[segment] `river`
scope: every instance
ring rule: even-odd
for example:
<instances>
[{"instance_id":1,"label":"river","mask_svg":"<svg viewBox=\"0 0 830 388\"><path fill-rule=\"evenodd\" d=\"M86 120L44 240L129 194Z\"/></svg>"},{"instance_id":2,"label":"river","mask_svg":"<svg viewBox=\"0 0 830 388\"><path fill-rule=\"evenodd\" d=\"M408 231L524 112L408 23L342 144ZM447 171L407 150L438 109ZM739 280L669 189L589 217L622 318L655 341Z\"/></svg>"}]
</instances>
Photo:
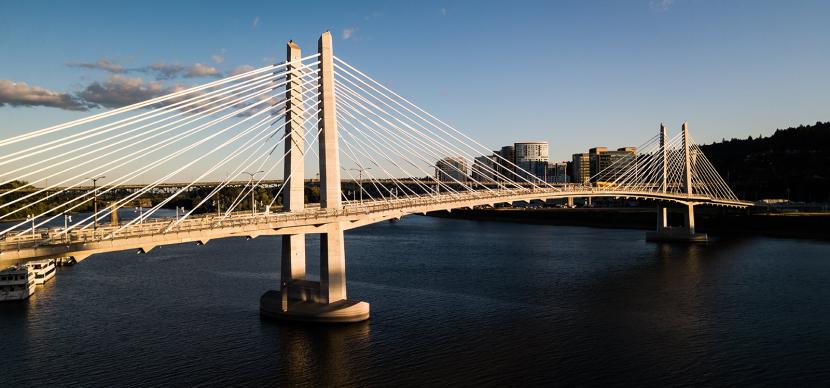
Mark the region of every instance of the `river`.
<instances>
[{"instance_id":1,"label":"river","mask_svg":"<svg viewBox=\"0 0 830 388\"><path fill-rule=\"evenodd\" d=\"M205 246L183 245L161 247L149 253L119 252L93 256L76 265L60 268L56 277L25 302L0 304L0 386L76 385L81 386L226 385L375 386L473 385L504 386L609 384L614 385L830 385L830 242L766 238L716 239L702 246L646 243L643 231L471 221L409 216L396 223L382 223L346 232L348 296L371 303L371 321L337 327L262 321L257 310L260 294L278 286L280 239L272 237L216 240ZM317 277L318 236L309 236L309 273Z\"/></svg>"}]
</instances>

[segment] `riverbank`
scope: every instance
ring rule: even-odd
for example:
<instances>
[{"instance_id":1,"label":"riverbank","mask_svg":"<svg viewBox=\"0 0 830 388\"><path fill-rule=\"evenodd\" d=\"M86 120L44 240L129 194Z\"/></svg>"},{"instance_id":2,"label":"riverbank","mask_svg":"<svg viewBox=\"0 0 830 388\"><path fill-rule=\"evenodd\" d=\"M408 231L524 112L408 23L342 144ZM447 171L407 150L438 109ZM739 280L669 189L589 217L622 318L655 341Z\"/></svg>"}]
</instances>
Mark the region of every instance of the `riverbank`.
<instances>
[{"instance_id":1,"label":"riverbank","mask_svg":"<svg viewBox=\"0 0 830 388\"><path fill-rule=\"evenodd\" d=\"M468 209L428 213L429 216L445 218L554 225L560 225L653 230L656 224L656 212L654 208L540 208L536 209L516 208L489 208L469 210ZM776 237L799 238L830 240L830 213L774 213L752 214L744 210L699 207L695 211L696 229L701 232L719 235L759 235ZM670 224L680 224L682 214L669 211Z\"/></svg>"}]
</instances>

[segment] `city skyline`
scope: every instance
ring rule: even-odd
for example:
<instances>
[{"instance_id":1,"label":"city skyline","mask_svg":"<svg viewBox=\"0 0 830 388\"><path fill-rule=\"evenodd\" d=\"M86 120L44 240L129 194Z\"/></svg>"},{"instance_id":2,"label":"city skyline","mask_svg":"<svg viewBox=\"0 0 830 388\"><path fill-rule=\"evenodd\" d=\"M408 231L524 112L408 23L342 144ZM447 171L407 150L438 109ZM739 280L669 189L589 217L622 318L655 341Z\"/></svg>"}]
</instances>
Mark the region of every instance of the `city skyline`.
<instances>
[{"instance_id":1,"label":"city skyline","mask_svg":"<svg viewBox=\"0 0 830 388\"><path fill-rule=\"evenodd\" d=\"M273 6L252 3L217 13L179 4L166 5L168 12L149 17L153 7L124 5L116 9L97 2L81 6L28 3L3 5L0 49L13 54L0 64L0 129L6 137L37 129L185 85L194 85L240 70L282 60L280 47L291 38L310 51L315 45L308 37L328 28L334 33L338 53L347 60L354 58L380 81L404 92L407 97L493 148L508 142L505 128L522 129L523 138L550 141L553 160L568 160L574 150L588 149L601 141L610 147L627 145L626 137L653 133L656 122L692 122L699 143L771 133L775 129L822 120L828 97L820 93L828 84L827 28L820 21L828 6L817 1L792 6L769 4L659 1L599 5L595 3L564 4L526 3L520 13L491 4L436 2L391 5L373 2L325 7L321 4ZM521 78L499 69L499 59L508 56L525 65ZM514 103L493 96L519 96ZM154 20L151 26L139 24L138 20ZM124 20L122 12L136 16Z\"/></svg>"}]
</instances>

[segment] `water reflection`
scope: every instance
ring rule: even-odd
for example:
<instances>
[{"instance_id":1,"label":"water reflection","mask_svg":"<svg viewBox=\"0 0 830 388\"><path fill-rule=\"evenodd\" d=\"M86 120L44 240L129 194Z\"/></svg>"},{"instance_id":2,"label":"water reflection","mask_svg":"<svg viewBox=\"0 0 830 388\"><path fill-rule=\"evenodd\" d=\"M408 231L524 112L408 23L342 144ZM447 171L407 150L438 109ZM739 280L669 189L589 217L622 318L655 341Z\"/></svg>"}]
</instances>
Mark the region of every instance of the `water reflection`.
<instances>
[{"instance_id":1,"label":"water reflection","mask_svg":"<svg viewBox=\"0 0 830 388\"><path fill-rule=\"evenodd\" d=\"M278 335L280 353L280 381L289 386L342 386L357 385L366 378L359 373L368 367L370 340L370 322L366 321L352 324L334 325L323 325L273 321L269 320L263 325L277 325L279 330Z\"/></svg>"}]
</instances>

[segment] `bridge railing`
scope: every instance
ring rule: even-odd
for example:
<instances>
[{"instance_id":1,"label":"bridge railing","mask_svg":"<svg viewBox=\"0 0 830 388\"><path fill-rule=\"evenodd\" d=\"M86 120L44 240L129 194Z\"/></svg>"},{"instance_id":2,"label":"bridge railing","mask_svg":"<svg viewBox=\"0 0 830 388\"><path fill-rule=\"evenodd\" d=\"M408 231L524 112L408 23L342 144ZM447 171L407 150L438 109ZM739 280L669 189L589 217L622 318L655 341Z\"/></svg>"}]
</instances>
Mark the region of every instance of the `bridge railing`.
<instances>
[{"instance_id":1,"label":"bridge railing","mask_svg":"<svg viewBox=\"0 0 830 388\"><path fill-rule=\"evenodd\" d=\"M501 189L483 190L462 193L435 193L412 197L389 198L346 203L342 209L322 209L318 207L308 207L298 212L273 212L252 214L246 210L223 215L205 214L181 220L176 218L158 218L129 225L122 223L118 225L100 225L97 230L87 229L65 231L61 228L37 229L33 233L16 231L0 237L0 252L34 248L45 246L85 244L110 240L122 240L140 237L149 237L206 231L219 228L224 229L243 229L254 226L251 230L270 228L278 228L277 224L295 222L300 225L322 222L331 222L334 218L393 211L399 211L403 214L411 213L415 209L442 207L439 205L457 206L459 202L512 202L517 197L532 197L536 195L543 197L550 194L618 193L625 196L634 195L643 195L654 196L653 191L647 190L640 192L630 190L622 191L613 187L599 187L587 185L566 185L556 189L544 188ZM695 199L706 200L705 196Z\"/></svg>"}]
</instances>

